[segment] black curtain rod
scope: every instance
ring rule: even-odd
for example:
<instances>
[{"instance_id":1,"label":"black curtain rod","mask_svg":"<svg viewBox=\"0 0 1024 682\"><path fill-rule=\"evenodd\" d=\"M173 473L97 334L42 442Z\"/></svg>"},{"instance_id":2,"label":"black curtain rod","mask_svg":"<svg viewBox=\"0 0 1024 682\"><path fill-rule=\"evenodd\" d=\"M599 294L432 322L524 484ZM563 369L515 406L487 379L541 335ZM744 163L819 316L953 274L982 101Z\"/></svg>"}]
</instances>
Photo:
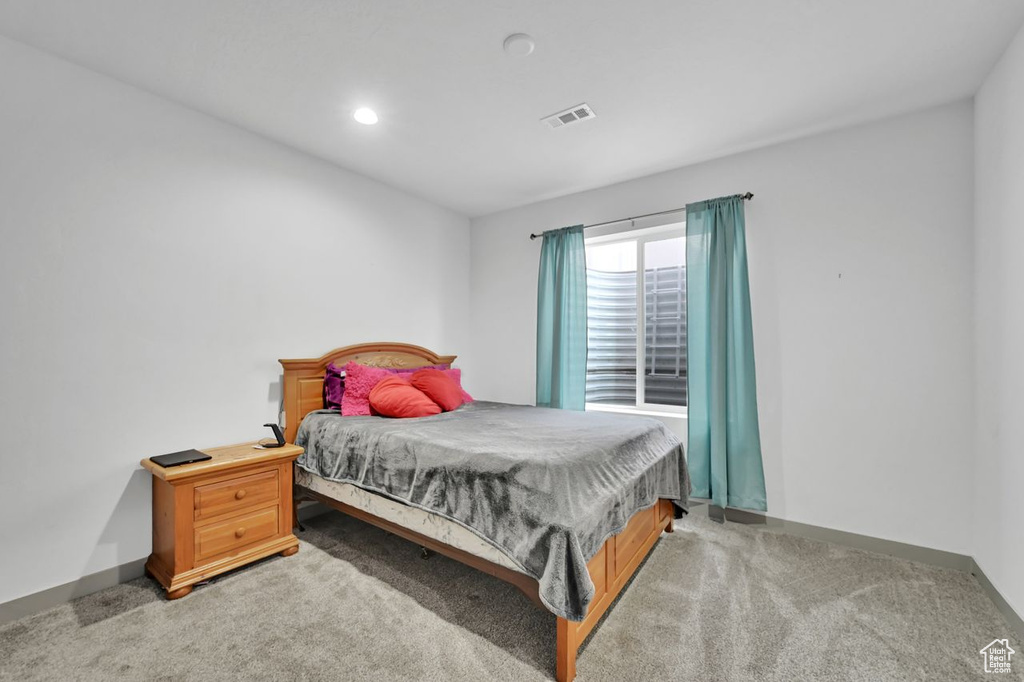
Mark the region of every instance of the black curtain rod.
<instances>
[{"instance_id":1,"label":"black curtain rod","mask_svg":"<svg viewBox=\"0 0 1024 682\"><path fill-rule=\"evenodd\" d=\"M583 229L587 229L609 225L624 222L673 213L685 210L685 207L635 216L627 218L603 222L589 225L585 225ZM739 197L743 200L748 200L752 199L754 195L750 192L746 192ZM533 240L541 236L545 233L537 234L530 233L530 239Z\"/></svg>"}]
</instances>

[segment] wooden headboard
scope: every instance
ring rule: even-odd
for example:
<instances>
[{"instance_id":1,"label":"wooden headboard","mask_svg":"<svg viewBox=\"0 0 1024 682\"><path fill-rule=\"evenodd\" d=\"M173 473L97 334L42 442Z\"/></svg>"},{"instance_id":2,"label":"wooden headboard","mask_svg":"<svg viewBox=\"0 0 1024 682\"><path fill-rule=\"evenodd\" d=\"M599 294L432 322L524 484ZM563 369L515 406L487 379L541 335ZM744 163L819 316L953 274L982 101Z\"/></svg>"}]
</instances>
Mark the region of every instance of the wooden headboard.
<instances>
[{"instance_id":1,"label":"wooden headboard","mask_svg":"<svg viewBox=\"0 0 1024 682\"><path fill-rule=\"evenodd\" d=\"M327 365L332 362L341 367L351 360L369 366L388 368L409 368L427 365L453 363L457 356L440 356L427 349L409 344L384 342L354 345L335 349L318 358L306 359L279 359L283 369L283 404L285 415L284 431L288 442L293 443L299 426L306 413L323 408L323 383Z\"/></svg>"}]
</instances>

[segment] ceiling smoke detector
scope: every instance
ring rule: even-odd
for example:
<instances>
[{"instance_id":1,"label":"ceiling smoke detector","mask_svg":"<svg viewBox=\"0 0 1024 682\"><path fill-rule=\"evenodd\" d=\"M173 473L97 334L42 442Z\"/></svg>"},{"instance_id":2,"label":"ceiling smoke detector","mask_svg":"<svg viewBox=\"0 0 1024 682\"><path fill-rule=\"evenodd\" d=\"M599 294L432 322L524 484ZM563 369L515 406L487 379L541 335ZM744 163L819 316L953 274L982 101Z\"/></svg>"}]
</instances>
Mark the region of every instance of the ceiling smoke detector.
<instances>
[{"instance_id":1,"label":"ceiling smoke detector","mask_svg":"<svg viewBox=\"0 0 1024 682\"><path fill-rule=\"evenodd\" d=\"M515 56L524 57L529 55L534 51L535 43L532 37L523 33L517 33L507 36L503 43L503 48L506 53Z\"/></svg>"},{"instance_id":2,"label":"ceiling smoke detector","mask_svg":"<svg viewBox=\"0 0 1024 682\"><path fill-rule=\"evenodd\" d=\"M597 116L588 104L584 103L561 112L546 117L540 120L552 129L583 121L592 119Z\"/></svg>"}]
</instances>

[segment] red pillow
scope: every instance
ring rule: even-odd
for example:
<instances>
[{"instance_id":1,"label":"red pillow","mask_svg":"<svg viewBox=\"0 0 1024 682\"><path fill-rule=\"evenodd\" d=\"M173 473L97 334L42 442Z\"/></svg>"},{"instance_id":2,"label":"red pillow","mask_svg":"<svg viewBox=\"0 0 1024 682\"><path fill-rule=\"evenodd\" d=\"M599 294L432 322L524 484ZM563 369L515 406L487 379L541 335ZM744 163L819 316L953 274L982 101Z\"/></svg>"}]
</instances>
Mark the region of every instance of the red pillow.
<instances>
[{"instance_id":1,"label":"red pillow","mask_svg":"<svg viewBox=\"0 0 1024 682\"><path fill-rule=\"evenodd\" d=\"M464 403L463 392L460 386L444 371L432 369L424 369L413 373L409 379L412 386L426 395L445 412L452 411Z\"/></svg>"},{"instance_id":2,"label":"red pillow","mask_svg":"<svg viewBox=\"0 0 1024 682\"><path fill-rule=\"evenodd\" d=\"M407 378L397 375L392 375L380 380L370 392L369 397L369 404L374 412L383 416L401 418L409 418L436 415L441 413L441 409L430 397L411 385Z\"/></svg>"}]
</instances>

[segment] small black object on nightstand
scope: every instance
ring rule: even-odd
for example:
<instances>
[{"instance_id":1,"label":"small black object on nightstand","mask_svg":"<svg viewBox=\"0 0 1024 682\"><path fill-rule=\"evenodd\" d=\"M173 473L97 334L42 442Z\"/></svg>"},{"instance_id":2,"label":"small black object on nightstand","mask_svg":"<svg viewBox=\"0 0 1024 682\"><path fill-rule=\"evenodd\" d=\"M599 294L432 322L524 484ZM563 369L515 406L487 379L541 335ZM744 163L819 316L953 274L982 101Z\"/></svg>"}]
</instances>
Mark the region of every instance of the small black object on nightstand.
<instances>
[{"instance_id":1,"label":"small black object on nightstand","mask_svg":"<svg viewBox=\"0 0 1024 682\"><path fill-rule=\"evenodd\" d=\"M263 425L272 429L277 442L263 441L264 440L259 441L259 445L264 448L277 448L285 446L285 437L279 425L275 423L268 423Z\"/></svg>"}]
</instances>

